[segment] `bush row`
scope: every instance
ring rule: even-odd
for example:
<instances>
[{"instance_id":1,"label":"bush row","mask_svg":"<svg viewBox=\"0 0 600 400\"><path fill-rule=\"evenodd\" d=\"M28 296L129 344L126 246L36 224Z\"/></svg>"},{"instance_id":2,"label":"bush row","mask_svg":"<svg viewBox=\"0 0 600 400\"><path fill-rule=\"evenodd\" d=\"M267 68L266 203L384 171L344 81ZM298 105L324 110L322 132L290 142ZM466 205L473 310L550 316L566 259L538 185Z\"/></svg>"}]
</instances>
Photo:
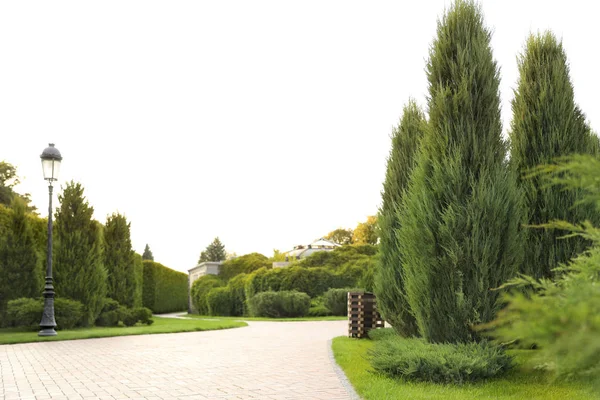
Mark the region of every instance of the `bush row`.
<instances>
[{"instance_id":1,"label":"bush row","mask_svg":"<svg viewBox=\"0 0 600 400\"><path fill-rule=\"evenodd\" d=\"M282 291L278 292L268 291L257 294L248 300L248 308L250 316L259 317L281 318L284 317L302 317L307 315L310 307L310 297L305 293L293 291Z\"/></svg>"},{"instance_id":2,"label":"bush row","mask_svg":"<svg viewBox=\"0 0 600 400\"><path fill-rule=\"evenodd\" d=\"M8 302L6 316L7 314L7 326L16 327L20 327L34 330L38 330L44 306L44 302L42 298L19 298ZM96 323L98 326L117 326L121 322L127 326L132 326L139 322L150 324L152 323L152 313L149 309L140 307L131 309L122 306L117 302L111 299L106 299L104 305L102 312ZM71 329L85 325L85 312L83 304L81 302L64 298L55 298L54 305L57 329Z\"/></svg>"},{"instance_id":3,"label":"bush row","mask_svg":"<svg viewBox=\"0 0 600 400\"><path fill-rule=\"evenodd\" d=\"M165 313L184 310L188 309L187 308L188 276L184 273L176 271L166 267L159 263L148 260L143 260L143 294L142 296L143 306L149 308L155 313Z\"/></svg>"}]
</instances>

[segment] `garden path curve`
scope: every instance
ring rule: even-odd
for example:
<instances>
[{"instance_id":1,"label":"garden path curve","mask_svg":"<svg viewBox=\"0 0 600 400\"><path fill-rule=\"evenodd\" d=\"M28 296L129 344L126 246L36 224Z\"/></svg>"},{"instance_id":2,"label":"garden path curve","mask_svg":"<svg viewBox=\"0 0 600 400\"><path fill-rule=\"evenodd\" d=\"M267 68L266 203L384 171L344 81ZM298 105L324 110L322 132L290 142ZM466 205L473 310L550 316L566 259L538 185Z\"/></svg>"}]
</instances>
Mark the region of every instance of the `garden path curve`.
<instances>
[{"instance_id":1,"label":"garden path curve","mask_svg":"<svg viewBox=\"0 0 600 400\"><path fill-rule=\"evenodd\" d=\"M250 322L248 327L216 331L147 335L10 345L0 346L0 398L7 399L171 399L264 399L341 400L356 398L351 389L346 389L346 385L330 355L330 339L346 333L347 321L315 321L311 322Z\"/></svg>"}]
</instances>

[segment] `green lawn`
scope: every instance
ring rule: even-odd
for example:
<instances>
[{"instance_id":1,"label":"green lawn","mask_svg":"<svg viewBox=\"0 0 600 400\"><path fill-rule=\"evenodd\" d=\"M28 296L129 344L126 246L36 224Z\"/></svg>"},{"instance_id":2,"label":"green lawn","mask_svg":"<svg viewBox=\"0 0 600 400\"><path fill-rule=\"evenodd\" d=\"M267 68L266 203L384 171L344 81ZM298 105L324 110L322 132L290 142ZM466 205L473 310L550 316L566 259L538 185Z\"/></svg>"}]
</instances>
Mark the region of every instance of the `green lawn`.
<instances>
[{"instance_id":1,"label":"green lawn","mask_svg":"<svg viewBox=\"0 0 600 400\"><path fill-rule=\"evenodd\" d=\"M517 400L587 400L600 399L600 395L594 393L589 385L580 382L562 383L551 383L547 374L523 367L519 367L503 378L477 384L467 384L462 386L406 382L389 378L372 372L367 357L368 350L373 346L373 342L365 339L361 340L344 337L338 337L333 340L333 349L336 361L341 367L359 395L366 400L397 399L408 400L435 399L452 400L486 399ZM522 364L527 358L531 356L529 351L512 352L518 364Z\"/></svg>"},{"instance_id":2,"label":"green lawn","mask_svg":"<svg viewBox=\"0 0 600 400\"><path fill-rule=\"evenodd\" d=\"M311 317L285 318L276 318L254 317L233 317L211 316L204 316L193 314L181 314L185 317L198 319L209 320L237 321L261 321L284 322L307 321L332 321L347 320L347 317L339 316Z\"/></svg>"},{"instance_id":3,"label":"green lawn","mask_svg":"<svg viewBox=\"0 0 600 400\"><path fill-rule=\"evenodd\" d=\"M223 320L215 321L153 317L154 321L153 325L139 325L132 327L101 327L83 328L68 330L62 330L58 331L58 335L53 337L41 337L37 336L37 332L27 331L15 328L0 329L0 344L10 344L32 342L81 339L120 336L184 332L214 330L233 328L247 326L245 322L230 320Z\"/></svg>"}]
</instances>

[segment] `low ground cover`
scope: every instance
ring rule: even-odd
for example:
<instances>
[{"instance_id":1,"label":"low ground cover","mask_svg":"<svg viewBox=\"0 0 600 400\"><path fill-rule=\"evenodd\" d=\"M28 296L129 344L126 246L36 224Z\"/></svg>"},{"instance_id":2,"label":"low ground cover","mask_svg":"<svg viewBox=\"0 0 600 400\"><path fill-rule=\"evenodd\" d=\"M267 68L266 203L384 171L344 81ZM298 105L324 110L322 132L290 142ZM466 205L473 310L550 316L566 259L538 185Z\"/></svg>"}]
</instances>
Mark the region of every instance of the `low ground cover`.
<instances>
[{"instance_id":1,"label":"low ground cover","mask_svg":"<svg viewBox=\"0 0 600 400\"><path fill-rule=\"evenodd\" d=\"M558 382L552 382L550 374L526 366L528 361L533 355L533 351L514 350L509 352L514 358L515 368L502 378L494 379L481 383L458 385L407 382L400 379L394 379L374 372L368 360L369 352L373 349L375 342L368 340L353 339L345 337L338 337L333 340L333 350L336 361L341 367L360 396L366 400L393 399L431 400L436 399L452 400L485 399L515 400L519 399L538 400L587 400L600 399L600 395L594 392L590 383L586 381Z\"/></svg>"},{"instance_id":2,"label":"low ground cover","mask_svg":"<svg viewBox=\"0 0 600 400\"><path fill-rule=\"evenodd\" d=\"M215 330L233 328L247 326L244 322L231 319L209 320L180 319L153 317L154 321L152 325L138 325L130 327L94 327L65 330L59 331L57 336L51 337L41 337L37 336L37 332L20 328L8 328L0 329L0 344L10 344L47 341L68 340L135 335L200 331Z\"/></svg>"}]
</instances>

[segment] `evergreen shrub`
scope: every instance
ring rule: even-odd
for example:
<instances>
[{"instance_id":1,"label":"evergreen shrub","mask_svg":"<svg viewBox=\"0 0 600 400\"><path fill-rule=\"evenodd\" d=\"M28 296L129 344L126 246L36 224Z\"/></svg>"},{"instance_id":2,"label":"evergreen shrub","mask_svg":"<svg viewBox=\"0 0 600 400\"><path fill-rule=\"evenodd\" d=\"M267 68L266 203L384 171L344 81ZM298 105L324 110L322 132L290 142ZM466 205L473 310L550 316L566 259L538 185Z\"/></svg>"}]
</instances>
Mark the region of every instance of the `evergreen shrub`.
<instances>
[{"instance_id":1,"label":"evergreen shrub","mask_svg":"<svg viewBox=\"0 0 600 400\"><path fill-rule=\"evenodd\" d=\"M85 314L85 309L82 303L78 301L65 298L55 298L54 304L56 324L57 324L57 329L71 329L82 325ZM37 318L41 320L41 315ZM43 300L42 302L42 309L43 307Z\"/></svg>"},{"instance_id":2,"label":"evergreen shrub","mask_svg":"<svg viewBox=\"0 0 600 400\"><path fill-rule=\"evenodd\" d=\"M429 84L428 127L421 141L407 189L403 195L398 217L401 222L396 238L399 244L406 297L420 334L430 342L439 343L469 342L480 338L471 328L477 324L492 321L500 309L499 292L494 290L516 275L523 259L522 225L524 221L523 199L515 178L507 166L506 143L503 139L500 112L499 69L491 51L491 32L485 25L481 8L472 1L457 0L438 23L437 36L431 47L427 71Z\"/></svg>"},{"instance_id":3,"label":"evergreen shrub","mask_svg":"<svg viewBox=\"0 0 600 400\"><path fill-rule=\"evenodd\" d=\"M41 320L43 309L43 304L40 299L26 298L19 298L8 302L7 307L7 315L11 326L29 328L34 329L39 328L39 324Z\"/></svg>"},{"instance_id":4,"label":"evergreen shrub","mask_svg":"<svg viewBox=\"0 0 600 400\"><path fill-rule=\"evenodd\" d=\"M293 317L302 317L307 315L310 307L310 297L305 293L293 291L283 291L277 292L270 291L260 293L249 299L248 306L250 315L256 317L268 317L272 318Z\"/></svg>"},{"instance_id":5,"label":"evergreen shrub","mask_svg":"<svg viewBox=\"0 0 600 400\"><path fill-rule=\"evenodd\" d=\"M373 349L370 353L371 364L375 371L396 378L401 378L411 381L420 381L437 383L460 384L475 382L502 375L512 368L512 359L503 349L488 342L474 342L455 344L432 344L416 338L404 338L396 335L392 336L386 333L387 337L377 340Z\"/></svg>"},{"instance_id":6,"label":"evergreen shrub","mask_svg":"<svg viewBox=\"0 0 600 400\"><path fill-rule=\"evenodd\" d=\"M133 309L133 312L136 316L137 321L144 324L149 325L153 324L154 320L152 318L152 311L149 309L145 307L137 307Z\"/></svg>"},{"instance_id":7,"label":"evergreen shrub","mask_svg":"<svg viewBox=\"0 0 600 400\"><path fill-rule=\"evenodd\" d=\"M317 296L319 297L312 298L310 302L310 306L308 316L314 317L329 316L331 315L331 311L325 306L323 296Z\"/></svg>"}]
</instances>

